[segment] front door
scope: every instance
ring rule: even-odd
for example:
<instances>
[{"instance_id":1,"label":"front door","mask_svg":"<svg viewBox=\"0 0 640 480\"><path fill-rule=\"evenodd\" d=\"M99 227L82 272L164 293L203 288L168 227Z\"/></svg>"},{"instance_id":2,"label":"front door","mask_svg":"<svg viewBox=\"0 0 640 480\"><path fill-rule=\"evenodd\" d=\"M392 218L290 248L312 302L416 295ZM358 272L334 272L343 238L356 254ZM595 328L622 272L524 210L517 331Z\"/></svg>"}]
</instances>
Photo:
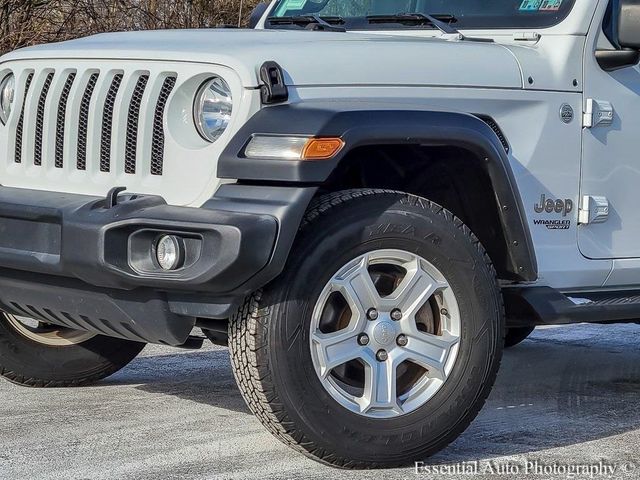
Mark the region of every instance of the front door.
<instances>
[{"instance_id":1,"label":"front door","mask_svg":"<svg viewBox=\"0 0 640 480\"><path fill-rule=\"evenodd\" d=\"M597 214L594 207L600 204L600 223L581 224L579 228L578 241L580 250L585 257L596 259L627 258L640 257L640 67L629 66L613 71L606 71L599 65L591 48L586 47L584 97L586 111L590 99L593 106L592 126L583 128L583 159L581 175L581 207L584 211L590 202L592 220ZM609 15L605 15L605 25L597 33L598 37L587 42L595 48L613 48L605 31L611 31L607 24ZM610 121L607 111L609 104L614 113ZM608 214L604 207L604 200L608 201ZM590 196L590 201L583 200Z\"/></svg>"}]
</instances>

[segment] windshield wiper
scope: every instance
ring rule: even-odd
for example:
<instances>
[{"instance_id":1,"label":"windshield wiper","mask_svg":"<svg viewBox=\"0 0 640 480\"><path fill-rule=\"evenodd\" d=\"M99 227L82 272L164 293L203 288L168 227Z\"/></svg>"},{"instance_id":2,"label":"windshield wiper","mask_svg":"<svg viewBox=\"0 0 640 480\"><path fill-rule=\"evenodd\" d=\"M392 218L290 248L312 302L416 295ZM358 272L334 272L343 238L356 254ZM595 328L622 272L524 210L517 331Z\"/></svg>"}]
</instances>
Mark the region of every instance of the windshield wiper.
<instances>
[{"instance_id":1,"label":"windshield wiper","mask_svg":"<svg viewBox=\"0 0 640 480\"><path fill-rule=\"evenodd\" d=\"M366 17L369 23L397 23L411 25L431 25L439 30L444 34L449 35L458 35L462 39L461 33L449 24L458 21L453 15L432 15L421 13L399 13L391 15L370 15Z\"/></svg>"},{"instance_id":2,"label":"windshield wiper","mask_svg":"<svg viewBox=\"0 0 640 480\"><path fill-rule=\"evenodd\" d=\"M343 18L338 16L325 17L321 17L317 15L300 15L298 16L270 17L267 19L271 25L299 25L316 30L340 32L344 32L347 30L342 26L345 22Z\"/></svg>"}]
</instances>

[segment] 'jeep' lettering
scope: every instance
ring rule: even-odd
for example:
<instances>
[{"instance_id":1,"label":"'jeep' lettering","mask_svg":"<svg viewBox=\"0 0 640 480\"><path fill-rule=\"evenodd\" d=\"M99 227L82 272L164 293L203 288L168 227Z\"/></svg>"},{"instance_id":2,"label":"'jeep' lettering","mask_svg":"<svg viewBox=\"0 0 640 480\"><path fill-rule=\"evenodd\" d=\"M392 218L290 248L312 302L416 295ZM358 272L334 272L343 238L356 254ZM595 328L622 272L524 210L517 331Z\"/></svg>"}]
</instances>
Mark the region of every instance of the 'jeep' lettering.
<instances>
[{"instance_id":1,"label":"'jeep' lettering","mask_svg":"<svg viewBox=\"0 0 640 480\"><path fill-rule=\"evenodd\" d=\"M549 198L546 198L545 194L542 194L539 203L534 205L534 209L536 213L562 213L562 217L566 216L573 211L573 201L570 199L561 200L561 199L554 200Z\"/></svg>"}]
</instances>

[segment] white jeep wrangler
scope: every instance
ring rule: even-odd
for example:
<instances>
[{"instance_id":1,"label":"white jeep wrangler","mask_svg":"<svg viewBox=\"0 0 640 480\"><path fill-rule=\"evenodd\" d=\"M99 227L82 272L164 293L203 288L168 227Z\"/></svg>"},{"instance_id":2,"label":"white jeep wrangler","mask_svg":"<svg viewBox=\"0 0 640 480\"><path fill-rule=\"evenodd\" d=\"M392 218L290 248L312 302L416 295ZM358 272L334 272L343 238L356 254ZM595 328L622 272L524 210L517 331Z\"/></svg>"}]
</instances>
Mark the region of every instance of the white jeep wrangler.
<instances>
[{"instance_id":1,"label":"white jeep wrangler","mask_svg":"<svg viewBox=\"0 0 640 480\"><path fill-rule=\"evenodd\" d=\"M116 33L17 51L0 59L0 372L11 381L28 386L78 386L104 378L129 363L148 342L198 349L204 338L191 333L198 326L213 342L229 345L238 386L254 414L280 440L326 463L354 468L402 465L438 452L463 432L480 410L494 382L504 345L518 344L536 325L586 322L631 322L640 317L640 160L636 159L640 132L640 0L279 0L256 8L252 29Z\"/></svg>"}]
</instances>

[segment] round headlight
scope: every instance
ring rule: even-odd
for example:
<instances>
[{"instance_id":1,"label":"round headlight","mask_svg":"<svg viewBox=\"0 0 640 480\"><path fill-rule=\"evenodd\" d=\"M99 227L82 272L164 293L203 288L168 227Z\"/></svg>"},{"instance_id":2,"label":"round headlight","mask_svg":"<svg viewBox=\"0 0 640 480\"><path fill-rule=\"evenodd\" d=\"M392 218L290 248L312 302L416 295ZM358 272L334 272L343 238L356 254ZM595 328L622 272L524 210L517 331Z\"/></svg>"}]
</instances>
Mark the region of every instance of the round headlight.
<instances>
[{"instance_id":1,"label":"round headlight","mask_svg":"<svg viewBox=\"0 0 640 480\"><path fill-rule=\"evenodd\" d=\"M214 77L203 84L196 95L194 109L194 115L195 121L199 134L206 140L210 142L214 142L220 137L227 127L231 118L232 110L232 96L231 91L227 83L221 77Z\"/></svg>"},{"instance_id":2,"label":"round headlight","mask_svg":"<svg viewBox=\"0 0 640 480\"><path fill-rule=\"evenodd\" d=\"M0 121L4 124L6 124L10 114L15 95L15 78L13 74L9 74L3 78L3 79L0 83Z\"/></svg>"}]
</instances>

